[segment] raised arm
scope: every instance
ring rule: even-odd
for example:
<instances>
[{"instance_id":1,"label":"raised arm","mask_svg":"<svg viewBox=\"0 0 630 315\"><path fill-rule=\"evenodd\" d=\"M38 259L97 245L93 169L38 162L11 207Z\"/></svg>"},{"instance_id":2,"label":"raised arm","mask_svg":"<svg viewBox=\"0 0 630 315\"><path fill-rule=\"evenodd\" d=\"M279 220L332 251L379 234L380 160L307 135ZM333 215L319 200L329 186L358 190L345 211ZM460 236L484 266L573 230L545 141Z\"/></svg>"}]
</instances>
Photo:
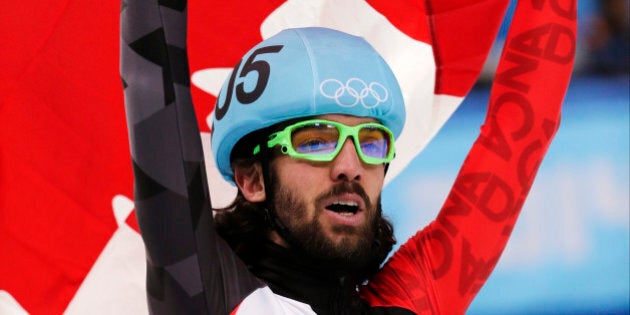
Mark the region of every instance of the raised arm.
<instances>
[{"instance_id":1,"label":"raised arm","mask_svg":"<svg viewBox=\"0 0 630 315\"><path fill-rule=\"evenodd\" d=\"M138 221L145 245L147 258L147 285L149 308L153 314L227 314L248 294L260 285L214 230L201 142L191 98L186 45L186 1L145 1L123 0L121 14L121 71L124 88L126 113L135 179L135 204Z\"/></svg>"},{"instance_id":2,"label":"raised arm","mask_svg":"<svg viewBox=\"0 0 630 315\"><path fill-rule=\"evenodd\" d=\"M496 264L508 240L540 164L560 123L560 110L572 69L576 34L576 1L548 1L527 0L518 3L492 89L486 120L481 129L481 133L471 149L444 205L436 220L402 246L365 291L364 295L378 305L395 304L419 314L462 314L485 282Z\"/></svg>"}]
</instances>

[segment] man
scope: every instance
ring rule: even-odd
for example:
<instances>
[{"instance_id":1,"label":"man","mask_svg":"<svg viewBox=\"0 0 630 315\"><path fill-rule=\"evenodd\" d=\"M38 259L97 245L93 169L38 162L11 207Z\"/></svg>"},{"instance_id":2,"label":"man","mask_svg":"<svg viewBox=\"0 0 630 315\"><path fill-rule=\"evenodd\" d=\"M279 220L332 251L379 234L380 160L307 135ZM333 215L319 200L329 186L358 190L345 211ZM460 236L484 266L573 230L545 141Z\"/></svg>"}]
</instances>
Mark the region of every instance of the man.
<instances>
[{"instance_id":1,"label":"man","mask_svg":"<svg viewBox=\"0 0 630 315\"><path fill-rule=\"evenodd\" d=\"M543 89L544 93L528 79L529 94L507 93L491 106L479 141L474 145L438 218L402 245L389 261L380 266L394 244L392 225L382 217L380 196L387 167L395 156L395 139L401 132L405 116L400 89L389 67L370 45L361 38L325 28L287 29L252 48L237 64L221 90L214 111L212 145L217 167L225 178L238 186L238 194L232 206L218 212L214 221L210 213L203 165L197 147L188 148L188 138L197 131L189 127L194 118L190 106L159 109L150 114L134 101L133 89L125 88L136 179L136 209L148 256L147 284L150 309L156 313L269 314L462 314L494 267L506 243L539 164L558 125L560 106L571 62L532 59L540 69L552 70ZM188 104L185 97L175 93L175 104Z\"/></svg>"},{"instance_id":2,"label":"man","mask_svg":"<svg viewBox=\"0 0 630 315\"><path fill-rule=\"evenodd\" d=\"M306 302L314 296L320 298L337 288L344 278L342 289L350 292L378 268L391 249L394 242L391 224L382 217L380 197L387 165L395 157L394 138L402 129L405 113L401 92L391 70L373 48L362 39L325 28L307 28L286 30L256 46L243 59L267 64L264 74L246 76L242 86L262 86L258 98L244 105L230 93L236 73L248 66L237 67L222 89L214 119L213 147L218 166L225 178L236 183L239 189L235 205L215 216L219 231L256 274L277 291L284 287L287 295ZM329 265L331 285L322 284L318 294L299 292L304 285L297 281L288 289L285 271L302 280L317 275L306 271L290 271L290 266L265 266L277 251L283 253L285 248L299 260L313 266ZM340 309L310 303L318 313L339 313ZM339 301L342 310L350 307L343 301ZM281 270L279 274L270 274L272 270Z\"/></svg>"},{"instance_id":3,"label":"man","mask_svg":"<svg viewBox=\"0 0 630 315\"><path fill-rule=\"evenodd\" d=\"M224 85L217 103L213 124L213 150L218 167L225 178L236 183L239 195L233 205L216 216L218 231L245 262L252 273L270 287L274 293L304 303L303 308L319 314L359 314L375 312L406 314L423 311L444 312L438 302L431 299L443 284L427 276L435 272L434 265L444 249L432 240L431 227L409 240L398 255L380 272L379 267L394 243L391 225L382 216L380 197L387 166L395 154L394 139L400 133L405 116L400 89L389 67L363 39L324 28L287 29L251 49L242 59ZM481 261L490 261L483 269L491 269L500 254L503 245L498 245ZM471 225L486 226L486 222L469 219L456 224L455 228L463 229ZM386 296L406 296L404 304ZM475 244L484 240L468 239ZM406 274L410 279L399 279ZM367 285L360 286L367 279Z\"/></svg>"}]
</instances>

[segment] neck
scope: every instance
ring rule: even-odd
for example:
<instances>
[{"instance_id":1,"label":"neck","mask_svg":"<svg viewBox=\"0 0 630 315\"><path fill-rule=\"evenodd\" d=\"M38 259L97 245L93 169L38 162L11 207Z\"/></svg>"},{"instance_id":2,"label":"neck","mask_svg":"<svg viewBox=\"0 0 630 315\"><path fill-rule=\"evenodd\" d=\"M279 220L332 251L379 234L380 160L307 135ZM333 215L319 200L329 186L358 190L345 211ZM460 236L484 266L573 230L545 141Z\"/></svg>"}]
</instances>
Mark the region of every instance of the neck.
<instances>
[{"instance_id":1,"label":"neck","mask_svg":"<svg viewBox=\"0 0 630 315\"><path fill-rule=\"evenodd\" d=\"M309 304L319 314L341 314L337 311L348 308L353 304L355 308L360 304L356 289L356 284L348 272L329 262L316 260L305 256L295 251L272 242L267 242L264 249L264 253L260 260L251 266L251 271L258 277L267 283L275 293L287 297Z\"/></svg>"},{"instance_id":2,"label":"neck","mask_svg":"<svg viewBox=\"0 0 630 315\"><path fill-rule=\"evenodd\" d=\"M289 245L287 241L282 237L280 235L276 230L272 230L269 234L269 240L273 243L285 248L289 248Z\"/></svg>"}]
</instances>

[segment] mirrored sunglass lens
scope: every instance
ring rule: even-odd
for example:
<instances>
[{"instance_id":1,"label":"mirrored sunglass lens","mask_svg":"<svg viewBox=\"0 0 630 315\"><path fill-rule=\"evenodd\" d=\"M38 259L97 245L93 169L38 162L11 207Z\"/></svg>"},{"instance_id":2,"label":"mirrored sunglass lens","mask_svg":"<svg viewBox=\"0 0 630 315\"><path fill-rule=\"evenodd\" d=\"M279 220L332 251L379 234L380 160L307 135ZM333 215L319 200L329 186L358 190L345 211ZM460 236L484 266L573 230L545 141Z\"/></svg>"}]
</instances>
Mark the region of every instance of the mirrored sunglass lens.
<instances>
[{"instance_id":1,"label":"mirrored sunglass lens","mask_svg":"<svg viewBox=\"0 0 630 315\"><path fill-rule=\"evenodd\" d=\"M374 127L363 127L359 132L359 142L361 146L361 151L367 156L375 158L386 158L389 152L390 148L390 138L386 131L380 128Z\"/></svg>"},{"instance_id":2,"label":"mirrored sunglass lens","mask_svg":"<svg viewBox=\"0 0 630 315\"><path fill-rule=\"evenodd\" d=\"M320 123L311 124L294 129L291 135L291 139L293 147L298 153L313 154L325 154L333 152L336 149L339 136L339 131L334 126Z\"/></svg>"}]
</instances>

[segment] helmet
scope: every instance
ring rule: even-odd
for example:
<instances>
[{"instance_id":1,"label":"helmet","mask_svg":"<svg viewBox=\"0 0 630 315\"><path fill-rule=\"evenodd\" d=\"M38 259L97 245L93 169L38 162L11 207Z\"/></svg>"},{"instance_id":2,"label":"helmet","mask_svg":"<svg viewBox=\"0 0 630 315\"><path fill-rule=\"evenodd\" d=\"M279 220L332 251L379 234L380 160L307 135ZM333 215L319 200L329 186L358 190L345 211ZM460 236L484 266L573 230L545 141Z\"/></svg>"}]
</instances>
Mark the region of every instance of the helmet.
<instances>
[{"instance_id":1,"label":"helmet","mask_svg":"<svg viewBox=\"0 0 630 315\"><path fill-rule=\"evenodd\" d=\"M213 113L212 148L217 167L224 178L233 184L233 174L230 163L231 152L238 141L250 133L290 119L328 114L343 114L376 119L390 129L397 139L402 130L405 119L405 109L399 85L390 68L379 54L362 38L327 28L311 27L284 30L253 47L234 68L221 89Z\"/></svg>"}]
</instances>

